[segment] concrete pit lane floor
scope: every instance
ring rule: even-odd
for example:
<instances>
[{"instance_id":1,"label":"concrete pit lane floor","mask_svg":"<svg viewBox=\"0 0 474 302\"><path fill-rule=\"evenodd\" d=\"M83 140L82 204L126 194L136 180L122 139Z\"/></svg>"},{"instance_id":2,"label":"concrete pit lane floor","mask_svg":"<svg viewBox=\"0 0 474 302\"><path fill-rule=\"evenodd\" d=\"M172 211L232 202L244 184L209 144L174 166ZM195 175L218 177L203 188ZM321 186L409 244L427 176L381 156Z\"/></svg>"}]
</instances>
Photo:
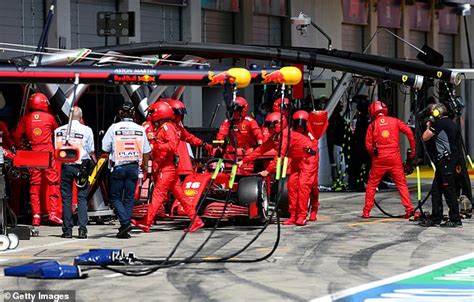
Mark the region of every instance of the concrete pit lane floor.
<instances>
[{"instance_id":1,"label":"concrete pit lane floor","mask_svg":"<svg viewBox=\"0 0 474 302\"><path fill-rule=\"evenodd\" d=\"M40 235L28 241L22 241L17 249L0 253L0 290L76 290L76 301L306 301L347 289L407 272L473 252L473 240L474 220L464 219L462 228L419 227L416 222L400 219L392 219L383 215L375 208L372 212L372 218L367 220L360 218L365 193L348 192L340 193L320 193L321 204L317 222L309 222L306 227L282 226L281 241L276 253L267 260L256 263L209 263L182 265L172 268L160 270L146 277L128 277L106 270L87 270L88 278L76 280L45 280L9 277L3 276L3 268L39 260L56 260L64 264L72 264L74 257L93 248L119 248L143 258L166 257L182 234L184 222L168 221L155 225L150 233L143 233L137 230L132 231L132 238L127 240L116 239L117 225L88 225L89 238L85 240L60 238L61 227L39 226ZM259 230L259 226L237 226L225 224L215 234L197 258L211 259L229 254L245 245ZM263 256L271 250L276 234L276 226L274 223L248 250L235 259L250 259ZM189 256L210 232L210 227L188 235L176 254L177 258ZM394 214L402 214L403 210L397 191L389 190L377 193L376 197L385 210ZM429 188L429 180L424 180L423 191L425 195ZM416 201L415 185L411 183L412 200ZM432 204L428 201L423 209L430 210ZM76 226L73 235L77 236Z\"/></svg>"}]
</instances>

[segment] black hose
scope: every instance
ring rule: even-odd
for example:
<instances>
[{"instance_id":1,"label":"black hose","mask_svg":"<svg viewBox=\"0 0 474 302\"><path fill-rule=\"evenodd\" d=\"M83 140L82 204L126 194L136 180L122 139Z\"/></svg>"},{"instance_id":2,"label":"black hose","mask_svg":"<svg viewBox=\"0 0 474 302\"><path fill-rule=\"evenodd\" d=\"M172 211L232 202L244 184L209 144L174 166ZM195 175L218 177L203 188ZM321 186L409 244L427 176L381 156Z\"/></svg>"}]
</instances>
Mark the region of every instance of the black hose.
<instances>
[{"instance_id":1,"label":"black hose","mask_svg":"<svg viewBox=\"0 0 474 302\"><path fill-rule=\"evenodd\" d=\"M170 260L188 233L184 233L169 255L163 260L139 259L135 259L145 264L142 265L156 265L153 267L140 270L128 270L116 269L107 265L101 265L101 268L110 270L114 272L123 274L127 276L145 276L153 273L162 268L168 268L183 264L195 263L212 262L258 262L269 258L276 250L279 244L280 238L280 232L279 217L277 212L277 221L278 225L277 230L277 237L271 251L260 258L240 260L231 259L245 251L250 245L254 243L265 230L271 221L276 210L277 211L280 199L277 198L276 206L271 215L264 226L254 237L251 241L238 251L224 257L213 259L192 260L202 249L210 239L216 230L224 214L230 199L231 190L229 189L227 193L224 207L220 217L216 222L213 229L205 240L196 250L191 256L180 260L170 261ZM213 179L212 178L198 205L197 212L199 212L213 183ZM224 144L224 150L226 149L227 141ZM197 216L195 216L190 224L192 224ZM236 160L236 154L235 152L234 165ZM229 131L233 128L230 126Z\"/></svg>"}]
</instances>

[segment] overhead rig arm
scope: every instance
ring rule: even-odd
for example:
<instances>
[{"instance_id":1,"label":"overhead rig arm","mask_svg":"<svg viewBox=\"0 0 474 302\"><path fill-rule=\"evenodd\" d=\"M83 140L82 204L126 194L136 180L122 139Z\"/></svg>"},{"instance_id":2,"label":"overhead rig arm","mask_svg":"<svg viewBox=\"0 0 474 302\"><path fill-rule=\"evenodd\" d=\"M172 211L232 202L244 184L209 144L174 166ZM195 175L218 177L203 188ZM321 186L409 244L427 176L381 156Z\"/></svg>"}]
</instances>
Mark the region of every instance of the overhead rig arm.
<instances>
[{"instance_id":1,"label":"overhead rig arm","mask_svg":"<svg viewBox=\"0 0 474 302\"><path fill-rule=\"evenodd\" d=\"M267 60L279 60L290 63L301 63L306 65L348 72L372 77L385 79L419 89L422 85L424 77L410 72L406 72L384 66L380 66L350 59L345 59L319 53L313 50L289 49L280 48L242 45L237 46L230 44L207 44L191 42L178 42L174 43L162 42L151 42L149 43L142 43L116 46L104 48L95 48L94 52L100 52L115 51L130 55L145 55L161 53L188 54L192 54L207 58L240 57Z\"/></svg>"},{"instance_id":2,"label":"overhead rig arm","mask_svg":"<svg viewBox=\"0 0 474 302\"><path fill-rule=\"evenodd\" d=\"M69 66L65 67L53 66L45 66L18 68L11 65L0 65L0 83L74 83L75 76L78 74L83 84L113 85L132 84L174 85L203 86L211 87L224 85L227 80L234 81L237 86L241 88L246 86L251 83L256 84L280 84L284 82L292 81L294 67L284 67L280 69L267 69L255 71L250 71L240 68L232 68L225 70L218 70L198 69L191 67L171 67L141 68L125 66L104 67L88 66ZM240 79L241 83L237 83ZM245 77L241 76L244 73Z\"/></svg>"}]
</instances>

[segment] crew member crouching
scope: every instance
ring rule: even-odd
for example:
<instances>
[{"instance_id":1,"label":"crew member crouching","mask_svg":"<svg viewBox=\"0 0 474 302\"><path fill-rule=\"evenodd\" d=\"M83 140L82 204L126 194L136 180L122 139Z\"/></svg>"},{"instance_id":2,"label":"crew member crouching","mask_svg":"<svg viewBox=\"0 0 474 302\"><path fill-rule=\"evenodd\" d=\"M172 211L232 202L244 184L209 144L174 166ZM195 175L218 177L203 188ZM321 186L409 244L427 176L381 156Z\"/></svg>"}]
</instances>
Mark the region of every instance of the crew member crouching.
<instances>
[{"instance_id":1,"label":"crew member crouching","mask_svg":"<svg viewBox=\"0 0 474 302\"><path fill-rule=\"evenodd\" d=\"M306 225L306 221L308 209L308 202L312 186L317 176L317 163L316 158L317 150L312 149L313 143L309 137L300 133L293 131L288 135L287 123L286 118L276 111L267 115L264 125L268 128L271 135L269 139L238 163L240 165L252 162L265 153L271 150L279 151L280 140L282 140L281 145L281 155L287 154L290 162L288 184L287 182L290 218L282 223L285 225L297 225L302 226ZM275 158L264 171L260 172L261 176L265 177L276 170L276 162ZM290 144L287 143L290 138Z\"/></svg>"}]
</instances>

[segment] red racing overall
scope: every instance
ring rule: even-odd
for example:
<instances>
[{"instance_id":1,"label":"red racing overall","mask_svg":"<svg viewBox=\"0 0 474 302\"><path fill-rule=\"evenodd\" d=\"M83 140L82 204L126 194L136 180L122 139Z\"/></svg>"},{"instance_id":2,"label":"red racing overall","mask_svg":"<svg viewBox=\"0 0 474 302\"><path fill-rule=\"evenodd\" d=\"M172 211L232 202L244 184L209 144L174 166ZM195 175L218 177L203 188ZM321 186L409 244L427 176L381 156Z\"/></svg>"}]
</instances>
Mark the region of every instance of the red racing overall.
<instances>
[{"instance_id":1,"label":"red racing overall","mask_svg":"<svg viewBox=\"0 0 474 302\"><path fill-rule=\"evenodd\" d=\"M21 145L22 136L26 136L30 144L33 151L46 151L54 154L53 136L54 132L58 125L54 117L50 113L36 110L27 114L21 118L18 127L14 133L14 141L19 145ZM33 216L39 226L39 220L35 219L41 215L40 204L40 196L42 175L45 175L47 180L49 200L48 203L50 220L56 221L55 217L61 217L59 201L59 177L54 156L52 156L51 167L46 169L29 169L30 175L30 194Z\"/></svg>"},{"instance_id":2,"label":"red racing overall","mask_svg":"<svg viewBox=\"0 0 474 302\"><path fill-rule=\"evenodd\" d=\"M312 149L313 143L308 136L299 133L292 130L290 136L290 143L288 153L290 164L288 172L289 176L287 185L288 191L290 218L284 224L290 224L305 225L306 221L308 206L308 202L312 186L317 176L317 163L316 150ZM243 163L248 163L253 161L266 152L279 149L279 136L277 132L249 155L243 159ZM285 155L288 144L288 132L286 128L283 130L282 151ZM274 159L267 169L268 172L274 172L276 167L276 162Z\"/></svg>"},{"instance_id":3,"label":"red racing overall","mask_svg":"<svg viewBox=\"0 0 474 302\"><path fill-rule=\"evenodd\" d=\"M390 174L400 194L401 200L406 212L406 218L409 217L414 209L411 200L405 177L399 147L400 149L400 132L404 133L407 137L414 155L415 145L414 136L410 128L399 119L379 113L368 128L365 142L367 150L372 159L372 164L367 185L365 199L365 205L363 209L363 218L369 218L371 209L374 207L374 198L376 189L385 173Z\"/></svg>"}]
</instances>

